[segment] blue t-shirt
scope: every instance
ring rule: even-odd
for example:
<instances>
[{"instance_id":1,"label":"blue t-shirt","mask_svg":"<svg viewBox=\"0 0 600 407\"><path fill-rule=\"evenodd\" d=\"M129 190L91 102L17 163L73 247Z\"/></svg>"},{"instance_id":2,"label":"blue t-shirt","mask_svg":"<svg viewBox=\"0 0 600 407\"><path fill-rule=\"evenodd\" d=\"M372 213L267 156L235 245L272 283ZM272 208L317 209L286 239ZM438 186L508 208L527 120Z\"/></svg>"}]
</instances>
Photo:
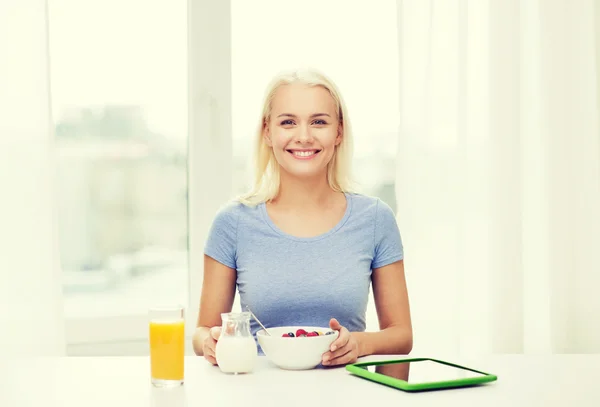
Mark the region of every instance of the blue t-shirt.
<instances>
[{"instance_id":1,"label":"blue t-shirt","mask_svg":"<svg viewBox=\"0 0 600 407\"><path fill-rule=\"evenodd\" d=\"M396 220L390 207L379 199L357 194L346 193L347 202L345 214L339 223L329 231L316 237L305 238L292 236L280 230L270 219L264 203L251 207L238 202L229 203L218 211L211 228L205 248L205 254L225 265L237 270L237 284L242 310L248 305L266 327L297 325L329 327L330 318L335 318L351 332L364 331L366 327L366 313L372 270L403 259L403 246ZM261 327L252 318L251 331L254 336Z\"/></svg>"}]
</instances>

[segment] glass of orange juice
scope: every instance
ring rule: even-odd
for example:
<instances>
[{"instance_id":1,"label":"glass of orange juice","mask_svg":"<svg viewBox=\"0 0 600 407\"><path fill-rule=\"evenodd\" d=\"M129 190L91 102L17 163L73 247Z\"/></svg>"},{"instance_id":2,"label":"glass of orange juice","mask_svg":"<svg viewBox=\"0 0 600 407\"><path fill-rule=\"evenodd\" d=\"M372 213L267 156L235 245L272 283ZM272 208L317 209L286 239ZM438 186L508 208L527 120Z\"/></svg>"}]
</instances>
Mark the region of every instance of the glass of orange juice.
<instances>
[{"instance_id":1,"label":"glass of orange juice","mask_svg":"<svg viewBox=\"0 0 600 407\"><path fill-rule=\"evenodd\" d=\"M180 306L171 307L153 308L149 310L149 338L151 373L151 381L154 386L161 387L170 387L183 385L184 379L185 328L184 317L184 308Z\"/></svg>"}]
</instances>

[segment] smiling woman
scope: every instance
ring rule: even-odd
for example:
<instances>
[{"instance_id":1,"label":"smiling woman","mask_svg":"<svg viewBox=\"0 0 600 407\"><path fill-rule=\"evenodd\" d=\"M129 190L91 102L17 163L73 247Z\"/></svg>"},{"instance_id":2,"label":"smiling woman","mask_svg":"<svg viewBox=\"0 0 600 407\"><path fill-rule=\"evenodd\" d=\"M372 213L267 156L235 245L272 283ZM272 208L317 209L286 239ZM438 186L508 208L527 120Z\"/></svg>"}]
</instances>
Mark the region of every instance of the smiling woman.
<instances>
[{"instance_id":1,"label":"smiling woman","mask_svg":"<svg viewBox=\"0 0 600 407\"><path fill-rule=\"evenodd\" d=\"M273 100L273 109L270 120L264 124L264 135L266 144L273 149L273 154L281 166L282 172L281 177L288 176L301 172L306 176L314 175L318 176L331 160L334 150L342 140L341 134L342 128L334 100L325 88L294 83L280 87ZM279 113L284 108L297 113ZM299 165L296 160L311 163ZM326 113L312 113L316 111Z\"/></svg>"},{"instance_id":2,"label":"smiling woman","mask_svg":"<svg viewBox=\"0 0 600 407\"><path fill-rule=\"evenodd\" d=\"M221 314L231 311L237 285L242 307L250 307L267 328L287 326L328 326L340 334L322 356L322 365L345 365L364 355L409 353L412 348L412 329L403 262L403 245L393 211L382 200L351 191L350 163L352 148L352 135L348 113L340 92L330 79L315 70L280 74L272 81L267 90L256 136L256 182L249 193L222 208L214 219L205 248L204 276L197 327L193 342L195 352L214 364ZM366 312L371 282L380 325L378 332L366 332ZM253 320L250 328L254 336L259 330L259 325Z\"/></svg>"},{"instance_id":3,"label":"smiling woman","mask_svg":"<svg viewBox=\"0 0 600 407\"><path fill-rule=\"evenodd\" d=\"M268 86L261 118L255 141L256 158L255 179L254 186L250 192L241 197L241 201L251 205L274 198L288 182L283 179L293 182L295 175L317 177L325 170L329 186L334 192L352 191L350 179L350 162L353 144L352 131L345 104L335 84L325 76L315 71L302 71L300 72L285 72L275 77ZM309 159L310 165L299 164L296 159L305 160Z\"/></svg>"}]
</instances>

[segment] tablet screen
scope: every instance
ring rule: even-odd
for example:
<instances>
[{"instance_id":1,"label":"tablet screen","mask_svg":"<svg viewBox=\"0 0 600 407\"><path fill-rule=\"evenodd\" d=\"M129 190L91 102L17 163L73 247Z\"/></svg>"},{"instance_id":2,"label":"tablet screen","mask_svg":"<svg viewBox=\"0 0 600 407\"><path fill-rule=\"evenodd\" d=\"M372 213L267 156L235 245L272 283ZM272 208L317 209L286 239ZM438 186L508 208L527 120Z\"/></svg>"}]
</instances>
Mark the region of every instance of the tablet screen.
<instances>
[{"instance_id":1,"label":"tablet screen","mask_svg":"<svg viewBox=\"0 0 600 407\"><path fill-rule=\"evenodd\" d=\"M448 365L434 361L428 360L419 361L401 362L377 366L376 365L362 367L375 373L396 378L411 383L426 383L455 380L459 379L484 377L484 374L461 368Z\"/></svg>"}]
</instances>

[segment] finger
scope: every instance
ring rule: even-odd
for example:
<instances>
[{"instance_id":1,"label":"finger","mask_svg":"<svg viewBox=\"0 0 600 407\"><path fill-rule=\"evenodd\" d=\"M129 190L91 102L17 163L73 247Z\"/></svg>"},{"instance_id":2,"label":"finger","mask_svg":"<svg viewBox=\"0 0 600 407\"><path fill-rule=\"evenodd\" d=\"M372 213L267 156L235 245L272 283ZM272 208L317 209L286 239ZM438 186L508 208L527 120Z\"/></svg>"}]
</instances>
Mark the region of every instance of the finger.
<instances>
[{"instance_id":1,"label":"finger","mask_svg":"<svg viewBox=\"0 0 600 407\"><path fill-rule=\"evenodd\" d=\"M339 357L347 353L352 350L352 347L347 344L345 346L341 346L336 350L332 352L333 351L326 352L323 356L323 360L325 361L329 361Z\"/></svg>"},{"instance_id":2,"label":"finger","mask_svg":"<svg viewBox=\"0 0 600 407\"><path fill-rule=\"evenodd\" d=\"M335 318L331 318L329 324L330 328L333 330L339 330L343 327L342 326Z\"/></svg>"},{"instance_id":3,"label":"finger","mask_svg":"<svg viewBox=\"0 0 600 407\"><path fill-rule=\"evenodd\" d=\"M207 355L206 354L205 359L213 365L217 365L217 362L215 357L214 356L210 356Z\"/></svg>"},{"instance_id":4,"label":"finger","mask_svg":"<svg viewBox=\"0 0 600 407\"><path fill-rule=\"evenodd\" d=\"M338 338L335 341L334 340L330 346L330 351L333 352L340 348L341 348L347 345L351 337L350 333L346 329L342 328L339 332Z\"/></svg>"},{"instance_id":5,"label":"finger","mask_svg":"<svg viewBox=\"0 0 600 407\"><path fill-rule=\"evenodd\" d=\"M206 345L204 350L204 354L208 356L216 356L215 347L209 344L207 345Z\"/></svg>"},{"instance_id":6,"label":"finger","mask_svg":"<svg viewBox=\"0 0 600 407\"><path fill-rule=\"evenodd\" d=\"M340 365L346 365L346 364L355 362L357 359L355 354L356 353L351 350L346 353L340 356L329 361L328 364L329 366Z\"/></svg>"},{"instance_id":7,"label":"finger","mask_svg":"<svg viewBox=\"0 0 600 407\"><path fill-rule=\"evenodd\" d=\"M210 356L215 357L216 355L216 344L217 342L211 337L207 337L209 338L206 338L204 343L203 346L203 354L206 356Z\"/></svg>"},{"instance_id":8,"label":"finger","mask_svg":"<svg viewBox=\"0 0 600 407\"><path fill-rule=\"evenodd\" d=\"M210 330L210 334L212 338L217 342L221 334L221 327L212 327Z\"/></svg>"},{"instance_id":9,"label":"finger","mask_svg":"<svg viewBox=\"0 0 600 407\"><path fill-rule=\"evenodd\" d=\"M346 355L352 351L351 347L344 347L339 349L335 352L329 352L323 356L323 361L321 362L325 365L337 364L336 363L340 358L345 356Z\"/></svg>"}]
</instances>

